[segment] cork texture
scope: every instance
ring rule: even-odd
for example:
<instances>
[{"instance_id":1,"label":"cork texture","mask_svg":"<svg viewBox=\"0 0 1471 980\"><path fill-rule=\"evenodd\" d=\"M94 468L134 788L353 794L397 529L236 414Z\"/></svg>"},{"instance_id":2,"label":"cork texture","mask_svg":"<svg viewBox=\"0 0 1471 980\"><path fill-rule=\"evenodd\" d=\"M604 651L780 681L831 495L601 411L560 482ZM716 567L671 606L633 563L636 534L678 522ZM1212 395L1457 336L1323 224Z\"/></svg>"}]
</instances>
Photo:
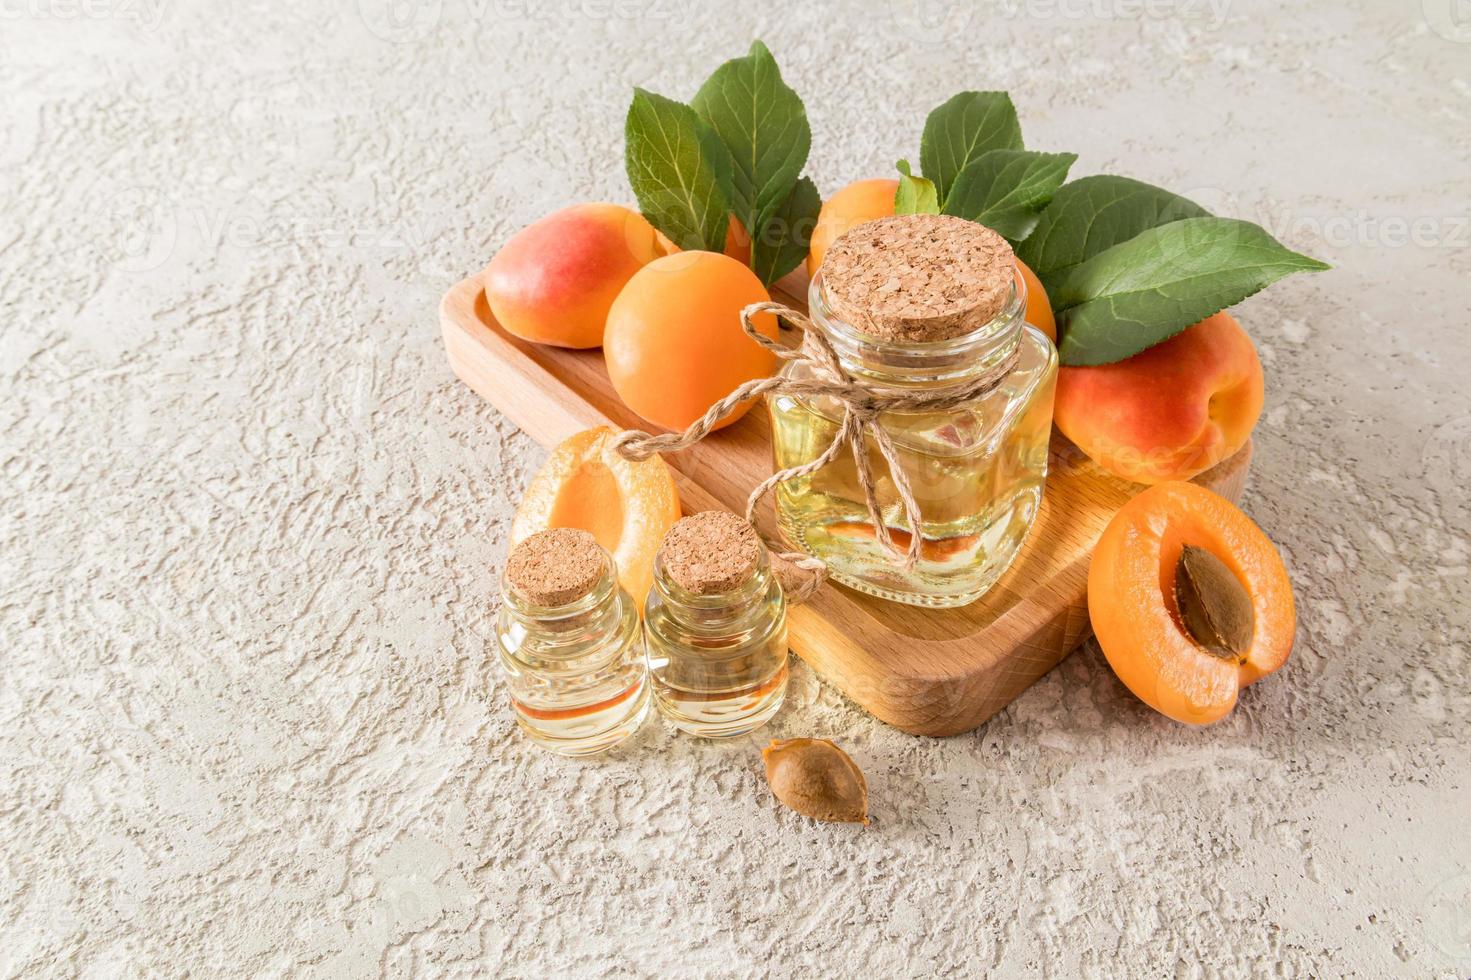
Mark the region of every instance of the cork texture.
<instances>
[{"instance_id":1,"label":"cork texture","mask_svg":"<svg viewBox=\"0 0 1471 980\"><path fill-rule=\"evenodd\" d=\"M669 530L661 547L660 558L666 573L681 587L696 594L712 595L731 591L747 581L757 565L762 545L753 527L741 517L725 511L707 511L683 518Z\"/></svg>"},{"instance_id":2,"label":"cork texture","mask_svg":"<svg viewBox=\"0 0 1471 980\"><path fill-rule=\"evenodd\" d=\"M569 604L589 594L602 574L605 560L603 552L593 535L583 529L559 528L541 531L526 538L512 549L506 563L505 578L509 589L523 600L539 606L554 607Z\"/></svg>"},{"instance_id":3,"label":"cork texture","mask_svg":"<svg viewBox=\"0 0 1471 980\"><path fill-rule=\"evenodd\" d=\"M916 214L882 218L862 224L839 237L825 257L822 276L833 313L864 333L890 341L921 343L948 340L970 333L996 317L1007 305L1014 279L1014 251L1000 234L973 221L946 215Z\"/></svg>"}]
</instances>

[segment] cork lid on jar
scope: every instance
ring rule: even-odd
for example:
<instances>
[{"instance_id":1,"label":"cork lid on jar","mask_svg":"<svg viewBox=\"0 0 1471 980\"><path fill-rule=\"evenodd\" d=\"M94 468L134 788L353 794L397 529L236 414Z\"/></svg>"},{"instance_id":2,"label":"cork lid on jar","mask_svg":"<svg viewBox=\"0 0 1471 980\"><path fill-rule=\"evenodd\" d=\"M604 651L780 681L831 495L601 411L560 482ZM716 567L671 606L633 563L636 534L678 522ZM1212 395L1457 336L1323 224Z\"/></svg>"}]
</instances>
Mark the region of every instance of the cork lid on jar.
<instances>
[{"instance_id":1,"label":"cork lid on jar","mask_svg":"<svg viewBox=\"0 0 1471 980\"><path fill-rule=\"evenodd\" d=\"M570 604L590 594L604 572L605 554L592 534L582 529L558 528L538 532L526 538L513 548L507 560L505 578L509 590L517 597L533 605L552 608Z\"/></svg>"},{"instance_id":2,"label":"cork lid on jar","mask_svg":"<svg viewBox=\"0 0 1471 980\"><path fill-rule=\"evenodd\" d=\"M748 581L759 563L762 546L753 526L742 518L726 511L707 511L682 518L666 534L659 553L659 559L666 574L683 589L698 595L714 595L732 591Z\"/></svg>"},{"instance_id":3,"label":"cork lid on jar","mask_svg":"<svg viewBox=\"0 0 1471 980\"><path fill-rule=\"evenodd\" d=\"M864 334L894 342L919 343L943 341L969 334L996 317L1006 307L1014 281L1014 252L1002 235L973 221L947 215L913 214L882 218L859 225L838 238L826 254L821 270L826 296L834 314Z\"/></svg>"}]
</instances>

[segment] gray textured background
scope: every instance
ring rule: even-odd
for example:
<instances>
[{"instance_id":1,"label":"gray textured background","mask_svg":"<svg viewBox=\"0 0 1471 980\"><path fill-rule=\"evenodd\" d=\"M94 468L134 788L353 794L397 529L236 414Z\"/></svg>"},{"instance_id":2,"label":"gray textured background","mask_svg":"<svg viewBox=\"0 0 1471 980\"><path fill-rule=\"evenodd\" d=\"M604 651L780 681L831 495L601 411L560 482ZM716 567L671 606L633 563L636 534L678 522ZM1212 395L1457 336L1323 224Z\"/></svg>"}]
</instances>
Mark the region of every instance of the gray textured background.
<instances>
[{"instance_id":1,"label":"gray textured background","mask_svg":"<svg viewBox=\"0 0 1471 980\"><path fill-rule=\"evenodd\" d=\"M1273 0L1031 0L993 5L519 0L294 5L163 0L13 0L0 17L0 973L401 975L489 967L503 974L910 975L955 969L1049 975L1465 975L1471 971L1471 749L1467 743L1471 314L1471 11L1463 0L1349 0L1308 11ZM591 765L552 760L518 739L485 651L504 536L521 487L544 454L450 376L437 335L436 300L519 226L564 202L628 198L621 167L621 118L635 83L679 98L756 35L769 41L812 116L814 175L825 194L915 153L924 111L960 88L1010 88L1032 147L1080 153L1076 174L1117 171L1161 183L1334 263L1335 272L1290 280L1238 307L1269 372L1248 510L1279 543L1296 582L1302 628L1292 661L1211 730L1186 730L1141 706L1086 647L975 734L937 742L890 731L798 667L789 706L769 730L733 744L701 744L650 723L631 748ZM864 830L815 826L774 805L759 774L757 748L769 735L829 735L848 748L870 777L875 823Z\"/></svg>"}]
</instances>

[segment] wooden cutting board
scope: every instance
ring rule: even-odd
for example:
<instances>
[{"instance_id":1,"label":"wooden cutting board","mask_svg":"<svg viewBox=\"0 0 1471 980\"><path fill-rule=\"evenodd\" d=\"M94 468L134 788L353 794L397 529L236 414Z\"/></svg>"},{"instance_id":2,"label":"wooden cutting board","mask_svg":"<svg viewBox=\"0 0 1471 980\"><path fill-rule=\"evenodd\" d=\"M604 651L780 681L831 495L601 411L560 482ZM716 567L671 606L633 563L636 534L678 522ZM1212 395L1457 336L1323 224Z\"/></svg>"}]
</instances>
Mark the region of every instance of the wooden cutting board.
<instances>
[{"instance_id":1,"label":"wooden cutting board","mask_svg":"<svg viewBox=\"0 0 1471 980\"><path fill-rule=\"evenodd\" d=\"M883 721L915 735L945 736L972 730L1001 709L1091 635L1086 605L1087 566L1094 544L1112 515L1141 487L1103 473L1067 441L1055 435L1048 481L1040 514L1018 559L996 586L978 601L961 609L935 610L888 602L831 584L810 602L790 610L791 647L825 679ZM589 427L647 428L614 394L598 350L574 351L525 343L502 330L492 318L478 275L458 283L441 301L441 326L450 364L457 376L545 447ZM686 513L718 508L742 512L749 490L772 472L768 416L758 408L690 449L669 457ZM1234 501L1240 497L1250 465L1250 443L1241 452L1195 480ZM795 288L774 296L798 309L806 309ZM771 534L775 522L768 505L761 530Z\"/></svg>"}]
</instances>

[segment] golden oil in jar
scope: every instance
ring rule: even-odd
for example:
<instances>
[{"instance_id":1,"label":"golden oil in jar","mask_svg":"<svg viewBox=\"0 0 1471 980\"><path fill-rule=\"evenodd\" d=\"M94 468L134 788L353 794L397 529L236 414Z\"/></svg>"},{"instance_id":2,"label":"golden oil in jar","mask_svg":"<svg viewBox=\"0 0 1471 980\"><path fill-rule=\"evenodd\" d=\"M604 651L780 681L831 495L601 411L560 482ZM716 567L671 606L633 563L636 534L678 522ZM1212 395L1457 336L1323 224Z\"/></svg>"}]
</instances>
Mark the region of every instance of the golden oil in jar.
<instances>
[{"instance_id":1,"label":"golden oil in jar","mask_svg":"<svg viewBox=\"0 0 1471 980\"><path fill-rule=\"evenodd\" d=\"M749 523L727 512L710 511L683 518L668 532L654 563L654 583L644 607L649 671L655 702L664 716L682 730L702 737L727 737L748 733L774 717L784 701L788 678L788 637L785 597L770 564L766 549Z\"/></svg>"},{"instance_id":2,"label":"golden oil in jar","mask_svg":"<svg viewBox=\"0 0 1471 980\"><path fill-rule=\"evenodd\" d=\"M838 239L810 286L808 315L832 346L845 373L867 384L906 391L939 390L1005 369L994 388L967 402L940 410L884 411L877 421L892 440L922 518L920 558L912 571L899 567L878 540L849 451L811 475L786 481L776 488L778 522L783 535L797 547L824 560L836 581L882 598L935 608L968 604L992 587L1019 553L1040 508L1047 468L1058 356L1048 337L1025 323L1025 286L1015 273L1011 249L999 235L973 222L939 215L908 215L869 223ZM778 470L808 463L829 447L843 419L843 406L831 398L769 395L775 464ZM884 523L900 549L909 546L912 534L888 464L869 435L865 443ZM792 361L785 370L787 377L811 377L808 364Z\"/></svg>"}]
</instances>

